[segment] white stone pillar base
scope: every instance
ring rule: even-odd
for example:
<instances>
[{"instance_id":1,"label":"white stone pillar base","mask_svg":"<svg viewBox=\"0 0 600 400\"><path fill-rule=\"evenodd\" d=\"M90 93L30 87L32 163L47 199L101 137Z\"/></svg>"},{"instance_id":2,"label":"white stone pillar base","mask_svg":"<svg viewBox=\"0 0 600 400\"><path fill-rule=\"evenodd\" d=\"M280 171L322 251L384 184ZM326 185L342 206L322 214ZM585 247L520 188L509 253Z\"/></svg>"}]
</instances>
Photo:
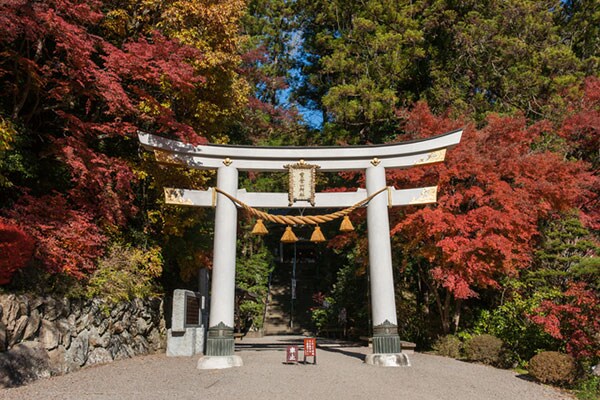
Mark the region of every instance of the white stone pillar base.
<instances>
[{"instance_id":1,"label":"white stone pillar base","mask_svg":"<svg viewBox=\"0 0 600 400\"><path fill-rule=\"evenodd\" d=\"M203 370L206 369L222 369L235 367L239 367L243 366L243 362L241 357L236 355L232 355L228 356L204 356L200 358L197 365L197 369Z\"/></svg>"},{"instance_id":2,"label":"white stone pillar base","mask_svg":"<svg viewBox=\"0 0 600 400\"><path fill-rule=\"evenodd\" d=\"M383 367L410 367L411 365L409 359L407 355L403 353L389 354L385 354L380 353L376 354L370 354L366 355L365 364Z\"/></svg>"}]
</instances>

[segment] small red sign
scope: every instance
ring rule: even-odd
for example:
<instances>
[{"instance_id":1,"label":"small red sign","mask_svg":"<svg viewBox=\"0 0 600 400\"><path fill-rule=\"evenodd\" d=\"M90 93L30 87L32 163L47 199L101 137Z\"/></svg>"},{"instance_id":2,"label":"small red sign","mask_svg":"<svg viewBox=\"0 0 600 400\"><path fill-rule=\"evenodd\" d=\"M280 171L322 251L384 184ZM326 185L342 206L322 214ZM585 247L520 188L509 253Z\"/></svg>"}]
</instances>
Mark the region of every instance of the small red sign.
<instances>
[{"instance_id":1,"label":"small red sign","mask_svg":"<svg viewBox=\"0 0 600 400\"><path fill-rule=\"evenodd\" d=\"M297 363L298 361L298 346L293 345L289 345L286 349L286 362L289 363Z\"/></svg>"},{"instance_id":2,"label":"small red sign","mask_svg":"<svg viewBox=\"0 0 600 400\"><path fill-rule=\"evenodd\" d=\"M314 357L316 353L316 338L305 338L304 341L304 355Z\"/></svg>"},{"instance_id":3,"label":"small red sign","mask_svg":"<svg viewBox=\"0 0 600 400\"><path fill-rule=\"evenodd\" d=\"M303 363L306 364L306 357L313 357L313 364L317 364L316 357L316 338L305 338L304 341L304 354Z\"/></svg>"}]
</instances>

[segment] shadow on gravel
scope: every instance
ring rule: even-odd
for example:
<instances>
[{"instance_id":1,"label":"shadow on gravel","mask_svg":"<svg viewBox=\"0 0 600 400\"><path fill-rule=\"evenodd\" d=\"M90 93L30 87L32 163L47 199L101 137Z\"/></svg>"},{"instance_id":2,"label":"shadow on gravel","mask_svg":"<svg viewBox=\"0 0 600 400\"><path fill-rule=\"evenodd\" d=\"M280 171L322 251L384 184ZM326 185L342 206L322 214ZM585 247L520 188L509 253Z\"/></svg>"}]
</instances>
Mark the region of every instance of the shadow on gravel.
<instances>
[{"instance_id":1,"label":"shadow on gravel","mask_svg":"<svg viewBox=\"0 0 600 400\"><path fill-rule=\"evenodd\" d=\"M277 350L283 350L289 345L295 345L300 347L298 348L303 348L303 338L283 338L279 337L271 342L259 343L249 341L245 342L241 341L235 343L235 350L252 350L256 351Z\"/></svg>"},{"instance_id":2,"label":"shadow on gravel","mask_svg":"<svg viewBox=\"0 0 600 400\"><path fill-rule=\"evenodd\" d=\"M293 336L274 336L262 338L260 341L250 339L247 341L236 341L235 346L235 351L283 351L290 345L298 346L299 351L304 351L304 341L305 337ZM357 358L364 362L366 355L359 352L349 351L348 348L357 348L364 347L365 344L336 339L332 339L317 337L317 350L338 353L350 357Z\"/></svg>"},{"instance_id":3,"label":"shadow on gravel","mask_svg":"<svg viewBox=\"0 0 600 400\"><path fill-rule=\"evenodd\" d=\"M517 378L530 382L537 382L535 378L532 376L528 374L520 374L516 375Z\"/></svg>"},{"instance_id":4,"label":"shadow on gravel","mask_svg":"<svg viewBox=\"0 0 600 400\"><path fill-rule=\"evenodd\" d=\"M349 351L347 350L343 350L339 348L323 347L319 347L319 349L324 351L338 353L351 357L357 358L363 361L365 360L366 356L366 355L361 353Z\"/></svg>"},{"instance_id":5,"label":"shadow on gravel","mask_svg":"<svg viewBox=\"0 0 600 400\"><path fill-rule=\"evenodd\" d=\"M235 349L236 351L245 350L259 351L280 350L285 350L287 345L297 345L301 347L301 343L276 344L254 344L256 343L248 344L237 344L236 342Z\"/></svg>"},{"instance_id":6,"label":"shadow on gravel","mask_svg":"<svg viewBox=\"0 0 600 400\"><path fill-rule=\"evenodd\" d=\"M348 341L336 339L332 339L317 337L317 346L325 348L326 347L330 348L331 347L342 347L346 348L353 347L364 347L364 343L358 342Z\"/></svg>"}]
</instances>

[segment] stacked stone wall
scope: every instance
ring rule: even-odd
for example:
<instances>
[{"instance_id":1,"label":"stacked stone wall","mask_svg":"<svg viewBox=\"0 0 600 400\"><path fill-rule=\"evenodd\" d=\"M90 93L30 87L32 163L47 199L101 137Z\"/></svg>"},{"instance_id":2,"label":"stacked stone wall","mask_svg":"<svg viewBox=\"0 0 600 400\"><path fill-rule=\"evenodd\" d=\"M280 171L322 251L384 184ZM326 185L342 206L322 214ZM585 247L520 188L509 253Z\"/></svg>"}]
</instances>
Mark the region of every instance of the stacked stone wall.
<instances>
[{"instance_id":1,"label":"stacked stone wall","mask_svg":"<svg viewBox=\"0 0 600 400\"><path fill-rule=\"evenodd\" d=\"M85 300L72 300L64 298L9 294L0 296L0 387L8 387L20 385L39 378L71 372L86 366L162 351L165 347L165 326L162 300L158 298L148 299L136 299L132 301L111 305L99 299Z\"/></svg>"}]
</instances>

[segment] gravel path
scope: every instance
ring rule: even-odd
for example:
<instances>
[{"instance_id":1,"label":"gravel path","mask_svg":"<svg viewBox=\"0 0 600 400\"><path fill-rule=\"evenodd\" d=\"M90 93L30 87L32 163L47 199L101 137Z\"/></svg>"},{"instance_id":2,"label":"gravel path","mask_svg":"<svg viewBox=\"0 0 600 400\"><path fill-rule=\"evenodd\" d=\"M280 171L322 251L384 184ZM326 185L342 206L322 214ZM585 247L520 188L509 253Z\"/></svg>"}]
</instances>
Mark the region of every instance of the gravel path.
<instances>
[{"instance_id":1,"label":"gravel path","mask_svg":"<svg viewBox=\"0 0 600 400\"><path fill-rule=\"evenodd\" d=\"M236 400L309 399L321 400L352 399L465 400L511 399L571 399L570 396L555 389L522 379L516 373L431 355L416 353L410 357L412 368L379 368L363 364L364 355L370 352L369 348L329 344L319 340L317 344L325 346L317 351L317 365L285 365L285 350L272 346L276 341L280 346L291 341L301 341L298 337L270 337L251 341L246 339L239 344L237 354L243 358L244 367L221 370L196 370L197 357L168 358L163 354L140 357L89 368L67 375L40 380L24 387L0 390L0 399L13 400L78 399L232 399Z\"/></svg>"}]
</instances>

